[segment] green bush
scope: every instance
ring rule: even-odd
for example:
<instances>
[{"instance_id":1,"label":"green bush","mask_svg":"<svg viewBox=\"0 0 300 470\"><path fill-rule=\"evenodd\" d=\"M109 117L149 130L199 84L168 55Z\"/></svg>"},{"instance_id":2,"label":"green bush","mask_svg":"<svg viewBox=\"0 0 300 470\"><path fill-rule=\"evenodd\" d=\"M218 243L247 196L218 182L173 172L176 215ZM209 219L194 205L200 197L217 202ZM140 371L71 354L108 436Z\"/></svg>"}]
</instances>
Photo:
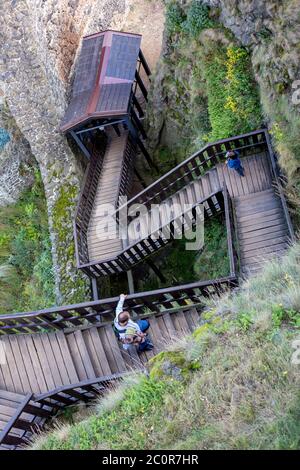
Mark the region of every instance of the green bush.
<instances>
[{"instance_id":1,"label":"green bush","mask_svg":"<svg viewBox=\"0 0 300 470\"><path fill-rule=\"evenodd\" d=\"M185 19L185 15L182 9L178 3L176 2L171 2L167 4L166 13L166 29L169 35L171 35L175 33L180 33L182 29L182 23L183 23Z\"/></svg>"},{"instance_id":2,"label":"green bush","mask_svg":"<svg viewBox=\"0 0 300 470\"><path fill-rule=\"evenodd\" d=\"M193 0L191 5L187 12L187 16L186 20L182 25L184 30L191 36L195 38L205 29L210 28L214 26L214 21L210 17L210 10L208 6L203 4L201 0Z\"/></svg>"},{"instance_id":3,"label":"green bush","mask_svg":"<svg viewBox=\"0 0 300 470\"><path fill-rule=\"evenodd\" d=\"M7 266L11 269L8 274L0 278L0 290L2 294L0 298L0 313L38 309L46 307L54 303L55 299L54 292L54 279L52 263L50 235L49 237L47 210L43 186L40 173L36 170L34 186L23 193L17 204L5 207L0 209L1 230L0 243L0 266Z\"/></svg>"},{"instance_id":4,"label":"green bush","mask_svg":"<svg viewBox=\"0 0 300 470\"><path fill-rule=\"evenodd\" d=\"M203 71L207 86L208 104L209 114L212 130L207 139L212 141L252 131L260 126L262 122L258 90L251 69L251 62L249 53L243 48L234 46L226 47L216 43L212 51L208 55L204 56L204 64Z\"/></svg>"}]
</instances>

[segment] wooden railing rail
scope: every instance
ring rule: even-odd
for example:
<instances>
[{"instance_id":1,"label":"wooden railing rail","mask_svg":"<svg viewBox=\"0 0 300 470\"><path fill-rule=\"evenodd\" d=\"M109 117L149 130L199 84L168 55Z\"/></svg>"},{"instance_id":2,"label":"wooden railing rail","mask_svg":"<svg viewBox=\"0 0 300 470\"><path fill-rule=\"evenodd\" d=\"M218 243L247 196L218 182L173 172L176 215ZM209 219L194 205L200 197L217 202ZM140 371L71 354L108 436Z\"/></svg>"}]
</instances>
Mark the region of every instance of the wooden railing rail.
<instances>
[{"instance_id":1,"label":"wooden railing rail","mask_svg":"<svg viewBox=\"0 0 300 470\"><path fill-rule=\"evenodd\" d=\"M143 204L149 207L153 204L157 204L169 197L192 181L198 178L224 160L226 152L233 149L242 151L247 149L266 144L266 129L261 129L253 132L221 140L207 145L199 151L198 151L154 182L127 202L127 206L134 204ZM118 209L121 210L123 206Z\"/></svg>"},{"instance_id":2,"label":"wooden railing rail","mask_svg":"<svg viewBox=\"0 0 300 470\"><path fill-rule=\"evenodd\" d=\"M15 414L10 419L0 433L0 444L14 447L14 448L28 444L28 438L26 437L26 433L31 433L36 427L36 418L40 418L44 419L50 417L50 411L42 408L40 406L33 403L33 394L29 392L25 397L16 410ZM25 413L31 415L32 419L29 421L27 416L25 420Z\"/></svg>"},{"instance_id":3,"label":"wooden railing rail","mask_svg":"<svg viewBox=\"0 0 300 470\"><path fill-rule=\"evenodd\" d=\"M81 191L79 197L74 219L74 230L75 252L77 265L88 261L89 259L87 239L87 231L90 218L96 193L98 182L101 172L107 141L106 137L104 135L100 140L98 136L97 142L91 145L91 158L85 173Z\"/></svg>"},{"instance_id":4,"label":"wooden railing rail","mask_svg":"<svg viewBox=\"0 0 300 470\"><path fill-rule=\"evenodd\" d=\"M117 383L130 374L129 372L123 372L121 373L113 374L109 376L104 376L79 382L74 384L63 386L42 394L37 394L32 397L34 401L42 405L47 407L47 409L51 409L51 413L54 413L62 409L67 406L73 405L81 401L84 402L88 402L100 396L109 389L112 385Z\"/></svg>"},{"instance_id":5,"label":"wooden railing rail","mask_svg":"<svg viewBox=\"0 0 300 470\"><path fill-rule=\"evenodd\" d=\"M289 236L292 243L296 241L295 233L293 227L293 226L287 205L286 199L284 195L283 187L280 180L280 170L272 147L269 133L266 131L265 133L268 152L271 163L272 174L276 187L276 189L280 198L285 217L289 232Z\"/></svg>"},{"instance_id":6,"label":"wooden railing rail","mask_svg":"<svg viewBox=\"0 0 300 470\"><path fill-rule=\"evenodd\" d=\"M24 312L0 316L0 335L23 333L32 333L59 330L83 326L91 324L97 324L102 319L110 320L114 317L116 305L118 301L118 297L114 297L101 300L82 303L30 312ZM126 301L127 307L138 315L146 313L150 314L169 309L199 303L203 297L220 293L237 284L237 276L229 276L223 278L196 282L183 285L128 295Z\"/></svg>"},{"instance_id":7,"label":"wooden railing rail","mask_svg":"<svg viewBox=\"0 0 300 470\"><path fill-rule=\"evenodd\" d=\"M79 267L85 271L87 275L97 277L115 274L130 269L135 265L141 262L148 256L150 256L170 242L174 237L174 233L178 224L178 218L177 216L168 221L164 226L160 224L160 227L143 239L140 239L128 246L124 247L124 249L113 257L98 262L94 261L90 263L82 264ZM196 217L197 207L203 204L204 214L205 218L212 217L224 209L223 195L221 190L211 194L202 200L198 201L192 208L194 218ZM166 226L170 235L169 239L163 236L159 238L155 237L156 232L163 232Z\"/></svg>"},{"instance_id":8,"label":"wooden railing rail","mask_svg":"<svg viewBox=\"0 0 300 470\"><path fill-rule=\"evenodd\" d=\"M239 251L237 245L235 225L232 200L228 191L226 184L224 183L223 193L224 195L225 214L225 218L227 237L228 252L230 267L230 276L238 276L239 269L238 262L239 257L238 253Z\"/></svg>"}]
</instances>

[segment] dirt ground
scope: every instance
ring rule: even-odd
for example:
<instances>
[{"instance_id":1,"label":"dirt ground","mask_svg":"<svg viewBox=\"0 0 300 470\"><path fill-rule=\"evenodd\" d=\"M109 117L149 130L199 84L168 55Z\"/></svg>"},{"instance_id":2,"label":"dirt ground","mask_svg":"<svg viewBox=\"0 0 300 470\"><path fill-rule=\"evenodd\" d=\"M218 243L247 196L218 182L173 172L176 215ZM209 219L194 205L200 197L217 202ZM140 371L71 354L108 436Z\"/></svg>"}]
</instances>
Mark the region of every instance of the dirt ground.
<instances>
[{"instance_id":1,"label":"dirt ground","mask_svg":"<svg viewBox=\"0 0 300 470\"><path fill-rule=\"evenodd\" d=\"M161 53L164 25L164 6L162 1L156 0L126 0L126 9L125 14L118 14L114 16L110 26L113 29L142 34L142 49L149 65L153 71Z\"/></svg>"}]
</instances>

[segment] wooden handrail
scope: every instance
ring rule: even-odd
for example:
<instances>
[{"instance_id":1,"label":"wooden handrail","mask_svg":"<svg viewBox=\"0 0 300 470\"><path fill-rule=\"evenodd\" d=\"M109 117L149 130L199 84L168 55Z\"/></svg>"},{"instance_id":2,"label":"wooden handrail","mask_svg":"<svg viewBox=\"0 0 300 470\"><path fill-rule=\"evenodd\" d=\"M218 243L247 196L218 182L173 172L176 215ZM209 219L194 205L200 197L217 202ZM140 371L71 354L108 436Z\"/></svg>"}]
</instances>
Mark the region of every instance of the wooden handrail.
<instances>
[{"instance_id":1,"label":"wooden handrail","mask_svg":"<svg viewBox=\"0 0 300 470\"><path fill-rule=\"evenodd\" d=\"M112 319L115 313L115 309L118 301L118 297L114 297L101 300L87 302L29 312L22 312L0 316L0 335L23 333L31 333L49 331L53 331L56 329L64 329L98 323L101 317ZM128 295L126 300L128 308L140 315L144 313L146 308L150 314L170 308L170 304L174 304L174 306L184 306L188 303L199 303L202 297L221 292L226 289L237 283L237 276L229 276L227 277L205 281L200 281L188 284ZM43 320L47 316L47 323Z\"/></svg>"},{"instance_id":2,"label":"wooden handrail","mask_svg":"<svg viewBox=\"0 0 300 470\"><path fill-rule=\"evenodd\" d=\"M160 226L156 228L154 232L149 233L147 239L140 239L136 241L130 245L125 247L118 253L113 256L115 257L105 259L100 261L95 260L95 261L89 263L81 264L79 267L82 269L87 269L91 267L96 265L100 268L107 263L111 263L117 260L120 264L122 257L128 255L133 250L141 243L145 240L147 240L155 233L162 230L166 225L172 226L175 222L178 216L176 216L165 224ZM198 201L192 207L193 210L198 206L202 204L208 203L211 210L211 207L210 203L215 197L218 201L220 195L222 195L222 190L219 190ZM210 216L209 212L205 208L204 212L206 216ZM217 209L216 212L220 212Z\"/></svg>"},{"instance_id":3,"label":"wooden handrail","mask_svg":"<svg viewBox=\"0 0 300 470\"><path fill-rule=\"evenodd\" d=\"M25 396L24 400L20 403L16 410L15 414L11 417L0 433L0 444L10 445L15 447L23 445L27 442L24 438L25 431L24 428L24 422L22 419L22 427L18 428L18 423L22 414L26 411L26 408L32 398L33 394L30 393ZM23 430L22 436L10 435L12 428ZM27 427L28 425L28 430L30 430L30 424L28 421Z\"/></svg>"},{"instance_id":4,"label":"wooden handrail","mask_svg":"<svg viewBox=\"0 0 300 470\"><path fill-rule=\"evenodd\" d=\"M138 203L143 203L145 199L144 196L155 188L158 187L158 193L162 192L160 187L168 178L168 177L178 173L180 170L185 168L188 164L193 162L198 157L203 155L204 159L197 166L204 167L206 172L206 167L208 163L215 163L215 157L219 157L224 156L229 149L229 147L223 151L215 151L216 148L219 148L223 145L228 144L259 135L265 135L267 130L265 128L252 132L216 141L207 145L176 166L161 177L149 185L149 186L129 200L126 205L129 206ZM237 150L241 150L265 143L259 141L256 143L252 143L249 145L242 145L232 147ZM206 151L209 155L209 150L213 150L215 152L206 158L205 153ZM195 168L190 169L191 174ZM120 211L125 205L119 208Z\"/></svg>"},{"instance_id":5,"label":"wooden handrail","mask_svg":"<svg viewBox=\"0 0 300 470\"><path fill-rule=\"evenodd\" d=\"M285 197L283 192L283 188L279 177L280 171L277 163L275 157L274 152L272 147L269 133L266 131L265 133L266 137L266 141L268 149L268 152L271 163L271 167L273 175L279 195L287 224L290 238L291 242L295 242L296 240L295 234L292 223L290 215L288 209Z\"/></svg>"},{"instance_id":6,"label":"wooden handrail","mask_svg":"<svg viewBox=\"0 0 300 470\"><path fill-rule=\"evenodd\" d=\"M102 390L106 388L109 383L115 382L131 374L130 372L123 371L125 372L112 374L108 376L103 376L78 382L79 383L70 384L62 386L45 393L33 395L33 402L40 403L43 405L58 407L63 407L68 405L68 394L70 398L70 404L73 404L81 400L85 401L86 394L96 395ZM103 387L100 389L94 389L90 386L95 386L95 385ZM92 399L89 396L88 399ZM55 400L55 405L53 402Z\"/></svg>"}]
</instances>

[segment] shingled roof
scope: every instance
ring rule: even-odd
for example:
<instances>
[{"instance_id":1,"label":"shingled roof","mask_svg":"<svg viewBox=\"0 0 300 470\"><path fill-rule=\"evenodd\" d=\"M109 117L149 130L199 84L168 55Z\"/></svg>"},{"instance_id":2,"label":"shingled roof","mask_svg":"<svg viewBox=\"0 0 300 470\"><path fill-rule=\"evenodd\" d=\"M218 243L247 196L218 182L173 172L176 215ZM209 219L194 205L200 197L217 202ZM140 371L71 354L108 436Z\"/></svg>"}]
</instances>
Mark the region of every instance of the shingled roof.
<instances>
[{"instance_id":1,"label":"shingled roof","mask_svg":"<svg viewBox=\"0 0 300 470\"><path fill-rule=\"evenodd\" d=\"M141 41L141 35L125 33L110 30L94 34L83 38L81 51L76 66L71 100L61 123L60 130L65 132L78 125L91 119L127 115L129 101L136 70Z\"/></svg>"}]
</instances>

